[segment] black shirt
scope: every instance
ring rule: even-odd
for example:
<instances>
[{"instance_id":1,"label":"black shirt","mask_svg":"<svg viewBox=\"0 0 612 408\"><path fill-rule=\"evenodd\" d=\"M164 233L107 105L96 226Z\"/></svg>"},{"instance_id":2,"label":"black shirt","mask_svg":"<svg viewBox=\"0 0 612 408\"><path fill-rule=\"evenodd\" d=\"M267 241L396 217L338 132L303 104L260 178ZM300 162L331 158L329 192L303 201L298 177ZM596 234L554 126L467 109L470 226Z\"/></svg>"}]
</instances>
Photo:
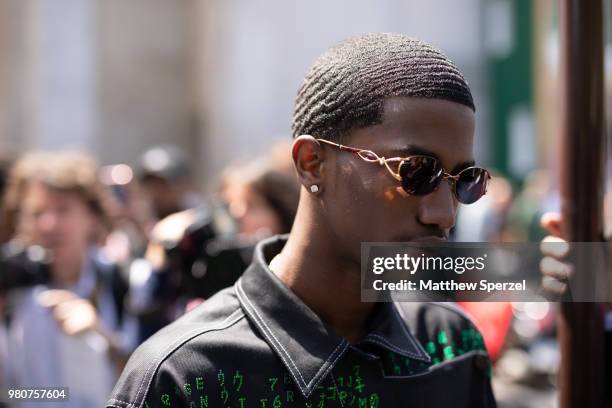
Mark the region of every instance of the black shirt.
<instances>
[{"instance_id":1,"label":"black shirt","mask_svg":"<svg viewBox=\"0 0 612 408\"><path fill-rule=\"evenodd\" d=\"M336 335L289 289L268 268L269 260L280 251L286 241L284 237L276 237L258 244L253 262L233 287L225 289L156 334L134 351L106 406L122 408L185 407L193 408L216 407L424 407L495 407L490 381L491 367L480 334L467 317L451 304L419 303L379 303L369 320L368 333L358 344L351 344L345 339ZM338 288L320 287L322 291L334 291Z\"/></svg>"}]
</instances>

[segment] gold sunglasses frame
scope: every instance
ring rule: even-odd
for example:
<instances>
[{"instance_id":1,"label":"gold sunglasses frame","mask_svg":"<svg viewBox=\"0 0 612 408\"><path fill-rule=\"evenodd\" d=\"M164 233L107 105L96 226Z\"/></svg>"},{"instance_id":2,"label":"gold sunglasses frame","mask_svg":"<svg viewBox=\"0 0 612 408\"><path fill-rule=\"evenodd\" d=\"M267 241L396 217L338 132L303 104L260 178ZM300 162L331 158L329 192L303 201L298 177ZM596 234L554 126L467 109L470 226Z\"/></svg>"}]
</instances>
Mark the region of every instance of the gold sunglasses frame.
<instances>
[{"instance_id":1,"label":"gold sunglasses frame","mask_svg":"<svg viewBox=\"0 0 612 408\"><path fill-rule=\"evenodd\" d=\"M415 155L404 157L397 157L389 158L381 157L371 150L363 149L347 146L323 139L319 138L315 138L316 141L335 147L342 151L346 151L355 154L363 160L370 163L377 163L385 167L392 176L401 183L403 181L401 175L399 174L399 170L403 162L414 157L424 157L435 160L439 163L439 160L434 157L423 155ZM447 172L440 166L442 174L442 180L448 180L453 190L455 197L459 198L456 191L456 183L459 179L461 174L465 171L476 168L484 170L486 172L487 180L483 196L486 195L488 185L488 181L492 178L488 170L477 166L471 166L460 171L457 175L453 175ZM394 171L388 163L398 162L397 171ZM440 185L439 182L432 192L436 190Z\"/></svg>"}]
</instances>

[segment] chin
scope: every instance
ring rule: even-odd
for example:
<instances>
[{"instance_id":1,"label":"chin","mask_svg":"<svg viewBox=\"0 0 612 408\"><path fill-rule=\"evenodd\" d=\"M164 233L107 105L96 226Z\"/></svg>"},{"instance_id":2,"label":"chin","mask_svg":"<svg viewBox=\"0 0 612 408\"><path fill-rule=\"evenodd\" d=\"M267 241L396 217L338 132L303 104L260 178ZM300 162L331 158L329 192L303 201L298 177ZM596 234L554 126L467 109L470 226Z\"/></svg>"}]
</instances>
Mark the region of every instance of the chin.
<instances>
[{"instance_id":1,"label":"chin","mask_svg":"<svg viewBox=\"0 0 612 408\"><path fill-rule=\"evenodd\" d=\"M75 257L75 256L72 251L71 251L67 248L61 248L49 248L49 251L53 259L54 264L55 263L65 263Z\"/></svg>"}]
</instances>

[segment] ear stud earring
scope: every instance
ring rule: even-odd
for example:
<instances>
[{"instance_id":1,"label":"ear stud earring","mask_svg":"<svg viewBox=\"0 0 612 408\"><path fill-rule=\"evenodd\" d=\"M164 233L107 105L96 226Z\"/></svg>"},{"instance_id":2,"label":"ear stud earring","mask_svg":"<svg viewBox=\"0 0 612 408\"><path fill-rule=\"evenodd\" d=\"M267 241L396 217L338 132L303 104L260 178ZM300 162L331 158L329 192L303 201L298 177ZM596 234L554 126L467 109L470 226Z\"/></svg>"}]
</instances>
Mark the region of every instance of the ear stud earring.
<instances>
[{"instance_id":1,"label":"ear stud earring","mask_svg":"<svg viewBox=\"0 0 612 408\"><path fill-rule=\"evenodd\" d=\"M316 193L319 192L319 188L318 185L315 184L310 186L310 190L312 193Z\"/></svg>"}]
</instances>

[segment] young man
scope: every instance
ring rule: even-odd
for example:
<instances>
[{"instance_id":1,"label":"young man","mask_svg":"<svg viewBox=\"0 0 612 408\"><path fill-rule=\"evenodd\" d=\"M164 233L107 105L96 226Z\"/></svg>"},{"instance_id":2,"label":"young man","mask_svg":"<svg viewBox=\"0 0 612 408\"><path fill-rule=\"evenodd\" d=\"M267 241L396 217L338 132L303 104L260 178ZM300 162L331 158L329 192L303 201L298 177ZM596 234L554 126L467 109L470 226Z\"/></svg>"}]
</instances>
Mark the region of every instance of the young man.
<instances>
[{"instance_id":1,"label":"young man","mask_svg":"<svg viewBox=\"0 0 612 408\"><path fill-rule=\"evenodd\" d=\"M312 67L299 92L295 106L293 158L302 188L297 215L290 235L264 241L257 247L254 261L234 287L226 289L154 336L132 356L108 403L108 407L293 407L495 407L490 385L490 364L479 333L470 321L451 305L418 303L361 303L360 298L360 243L364 241L445 241L454 222L459 201L470 204L484 194L488 172L473 166L474 107L470 91L460 72L442 53L422 42L401 35L370 34L346 40L323 54Z\"/></svg>"}]
</instances>

